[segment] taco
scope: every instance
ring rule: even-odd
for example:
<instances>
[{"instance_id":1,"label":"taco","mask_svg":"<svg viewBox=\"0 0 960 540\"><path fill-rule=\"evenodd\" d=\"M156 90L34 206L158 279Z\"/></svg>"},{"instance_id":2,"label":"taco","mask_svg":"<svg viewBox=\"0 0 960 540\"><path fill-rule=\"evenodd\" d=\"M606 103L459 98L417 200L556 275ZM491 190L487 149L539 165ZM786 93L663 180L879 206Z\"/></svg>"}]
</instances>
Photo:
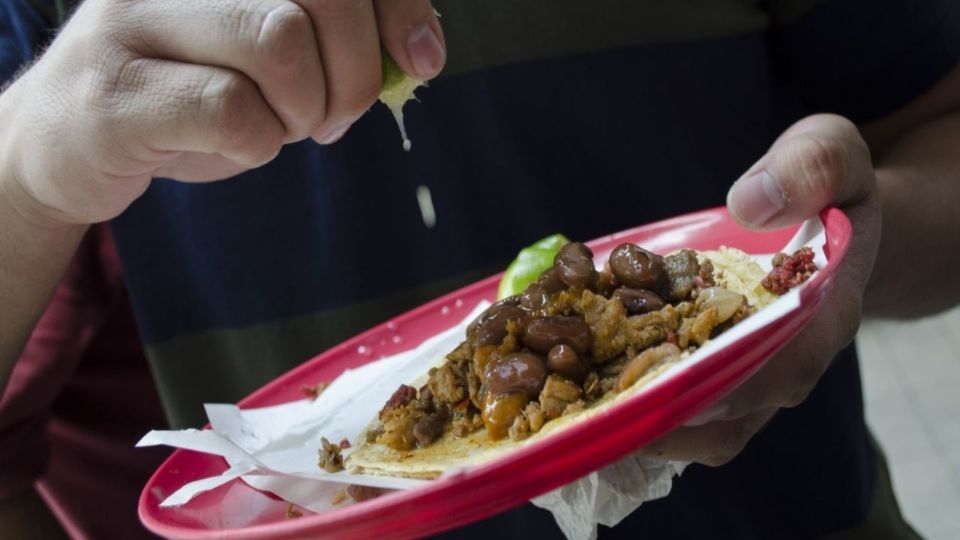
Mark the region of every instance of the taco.
<instances>
[{"instance_id":1,"label":"taco","mask_svg":"<svg viewBox=\"0 0 960 540\"><path fill-rule=\"evenodd\" d=\"M679 360L777 298L761 284L767 273L745 253L731 248L702 252L681 250L662 257L628 242L614 249L602 270L597 271L590 248L572 241L558 250L551 266L520 294L501 299L471 322L461 343L420 380L401 385L367 428L362 443L345 461L351 472L431 479L450 469L479 464L596 415L633 394Z\"/></svg>"}]
</instances>

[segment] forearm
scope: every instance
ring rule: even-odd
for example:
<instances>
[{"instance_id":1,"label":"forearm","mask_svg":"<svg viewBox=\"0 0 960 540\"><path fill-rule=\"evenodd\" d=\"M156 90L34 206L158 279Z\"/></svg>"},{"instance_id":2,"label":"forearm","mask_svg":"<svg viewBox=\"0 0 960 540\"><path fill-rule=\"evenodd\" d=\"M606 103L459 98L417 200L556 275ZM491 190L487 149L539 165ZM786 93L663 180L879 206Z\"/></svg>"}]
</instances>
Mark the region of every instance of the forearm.
<instances>
[{"instance_id":1,"label":"forearm","mask_svg":"<svg viewBox=\"0 0 960 540\"><path fill-rule=\"evenodd\" d=\"M931 314L960 303L960 280L956 279L956 266L960 261L958 242L960 236L960 111L924 124L907 133L878 158L876 170L882 208L882 239L876 264L864 301L865 315L904 318Z\"/></svg>"},{"instance_id":2,"label":"forearm","mask_svg":"<svg viewBox=\"0 0 960 540\"><path fill-rule=\"evenodd\" d=\"M5 387L11 370L34 326L52 295L85 231L86 226L58 224L44 217L17 179L17 156L8 143L15 134L16 124L7 112L11 108L0 105L0 117L5 125L0 131L0 396Z\"/></svg>"}]
</instances>

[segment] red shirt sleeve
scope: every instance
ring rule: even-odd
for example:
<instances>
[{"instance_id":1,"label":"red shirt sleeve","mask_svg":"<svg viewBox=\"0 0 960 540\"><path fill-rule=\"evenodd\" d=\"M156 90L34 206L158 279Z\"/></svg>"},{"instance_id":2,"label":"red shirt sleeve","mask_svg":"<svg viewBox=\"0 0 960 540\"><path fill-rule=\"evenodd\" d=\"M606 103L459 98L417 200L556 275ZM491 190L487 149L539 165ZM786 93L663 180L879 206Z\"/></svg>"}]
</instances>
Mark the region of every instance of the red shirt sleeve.
<instances>
[{"instance_id":1,"label":"red shirt sleeve","mask_svg":"<svg viewBox=\"0 0 960 540\"><path fill-rule=\"evenodd\" d=\"M29 488L44 473L48 458L47 425L51 408L64 387L74 374L81 359L118 301L122 299L123 283L108 227L104 224L92 227L82 242L52 300L33 331L23 352L12 372L10 380L0 402L0 499L7 498Z\"/></svg>"}]
</instances>

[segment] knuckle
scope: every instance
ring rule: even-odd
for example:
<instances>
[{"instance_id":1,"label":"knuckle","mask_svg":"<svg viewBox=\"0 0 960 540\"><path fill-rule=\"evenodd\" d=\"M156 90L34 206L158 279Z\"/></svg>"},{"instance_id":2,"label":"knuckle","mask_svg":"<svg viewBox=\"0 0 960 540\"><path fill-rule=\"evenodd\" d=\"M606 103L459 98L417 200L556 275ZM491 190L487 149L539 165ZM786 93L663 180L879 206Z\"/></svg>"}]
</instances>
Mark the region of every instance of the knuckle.
<instances>
[{"instance_id":1,"label":"knuckle","mask_svg":"<svg viewBox=\"0 0 960 540\"><path fill-rule=\"evenodd\" d=\"M338 87L331 88L330 102L326 117L324 122L335 124L346 120L353 121L371 108L378 98L381 86L381 74L379 69L360 71L359 69L354 74L353 80Z\"/></svg>"},{"instance_id":2,"label":"knuckle","mask_svg":"<svg viewBox=\"0 0 960 540\"><path fill-rule=\"evenodd\" d=\"M119 126L118 120L127 113L137 94L144 91L149 77L148 61L144 59L116 50L102 50L90 65L88 79L91 83L82 86L85 90L80 92L86 109L92 113L92 118L98 125L98 130L112 130Z\"/></svg>"},{"instance_id":3,"label":"knuckle","mask_svg":"<svg viewBox=\"0 0 960 540\"><path fill-rule=\"evenodd\" d=\"M842 184L846 176L846 165L848 161L848 149L839 141L811 135L806 135L797 139L795 149L795 155L803 180L800 189L806 192L802 196L816 196L820 198L829 198L841 191Z\"/></svg>"},{"instance_id":4,"label":"knuckle","mask_svg":"<svg viewBox=\"0 0 960 540\"><path fill-rule=\"evenodd\" d=\"M376 101L379 95L381 86L381 75L379 70L365 77L348 99L346 105L347 110L355 116L358 116L370 108Z\"/></svg>"},{"instance_id":5,"label":"knuckle","mask_svg":"<svg viewBox=\"0 0 960 540\"><path fill-rule=\"evenodd\" d=\"M268 138L260 127L258 131L253 124L254 112L261 106L258 92L253 83L240 76L230 73L217 72L204 85L201 94L201 108L210 116L212 123L213 135L222 147L240 152L256 162L265 155Z\"/></svg>"},{"instance_id":6,"label":"knuckle","mask_svg":"<svg viewBox=\"0 0 960 540\"><path fill-rule=\"evenodd\" d=\"M298 67L308 56L304 53L311 47L315 47L312 22L308 13L295 3L285 3L266 12L257 23L256 39L254 43L255 53L262 60L269 61L272 68L284 70Z\"/></svg>"}]
</instances>

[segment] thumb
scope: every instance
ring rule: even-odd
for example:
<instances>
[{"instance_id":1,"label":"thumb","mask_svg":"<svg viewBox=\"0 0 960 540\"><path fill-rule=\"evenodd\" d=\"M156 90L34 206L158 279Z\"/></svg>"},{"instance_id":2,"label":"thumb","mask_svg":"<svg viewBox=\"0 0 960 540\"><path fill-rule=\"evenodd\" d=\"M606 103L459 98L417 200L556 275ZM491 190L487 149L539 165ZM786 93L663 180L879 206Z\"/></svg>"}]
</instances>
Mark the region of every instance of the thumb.
<instances>
[{"instance_id":1,"label":"thumb","mask_svg":"<svg viewBox=\"0 0 960 540\"><path fill-rule=\"evenodd\" d=\"M820 211L829 206L843 207L857 203L867 198L875 188L875 180L869 150L855 125L841 116L823 114L805 118L792 126L778 138L768 152L733 185L728 193L727 206L734 218L744 226L757 229L773 229L788 226L818 215Z\"/></svg>"}]
</instances>

